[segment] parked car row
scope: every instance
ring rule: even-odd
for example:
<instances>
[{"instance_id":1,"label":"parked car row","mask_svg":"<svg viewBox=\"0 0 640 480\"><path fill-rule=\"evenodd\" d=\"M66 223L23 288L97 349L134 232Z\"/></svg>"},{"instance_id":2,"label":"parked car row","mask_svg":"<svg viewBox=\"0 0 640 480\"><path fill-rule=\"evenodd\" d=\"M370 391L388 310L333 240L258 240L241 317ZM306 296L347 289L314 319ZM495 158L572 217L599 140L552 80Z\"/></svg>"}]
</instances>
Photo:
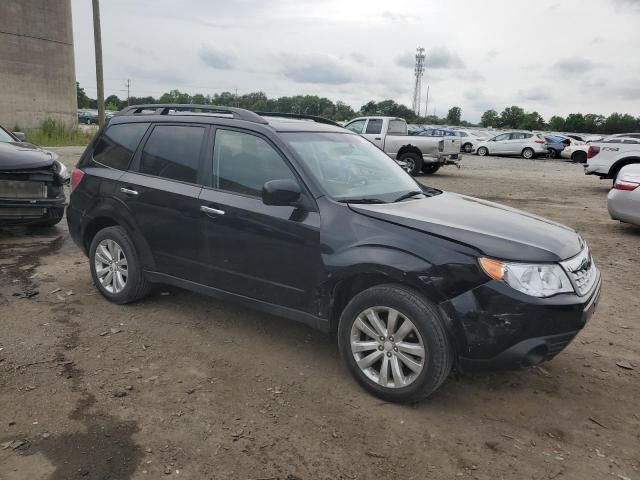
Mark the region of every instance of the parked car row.
<instances>
[{"instance_id":1,"label":"parked car row","mask_svg":"<svg viewBox=\"0 0 640 480\"><path fill-rule=\"evenodd\" d=\"M347 123L345 128L362 136L378 147L399 163L405 171L414 176L421 173L428 174L433 174L445 165L458 165L461 142L457 136L448 136L432 135L428 136L410 135L407 123L404 119L395 117L359 117Z\"/></svg>"}]
</instances>

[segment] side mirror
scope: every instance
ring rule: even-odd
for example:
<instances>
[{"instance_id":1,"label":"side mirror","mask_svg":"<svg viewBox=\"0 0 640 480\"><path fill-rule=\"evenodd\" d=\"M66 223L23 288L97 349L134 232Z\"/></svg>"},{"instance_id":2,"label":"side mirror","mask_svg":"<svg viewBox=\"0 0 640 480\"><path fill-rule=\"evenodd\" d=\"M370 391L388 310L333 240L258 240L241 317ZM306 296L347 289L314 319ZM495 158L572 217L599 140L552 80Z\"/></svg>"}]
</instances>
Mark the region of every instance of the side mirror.
<instances>
[{"instance_id":1,"label":"side mirror","mask_svg":"<svg viewBox=\"0 0 640 480\"><path fill-rule=\"evenodd\" d=\"M12 132L15 137L21 142L24 142L25 138L25 134L22 132Z\"/></svg>"},{"instance_id":2,"label":"side mirror","mask_svg":"<svg viewBox=\"0 0 640 480\"><path fill-rule=\"evenodd\" d=\"M262 200L265 205L280 206L290 206L300 198L302 192L299 185L295 180L289 179L281 179L279 180L272 180L265 183L262 189Z\"/></svg>"}]
</instances>

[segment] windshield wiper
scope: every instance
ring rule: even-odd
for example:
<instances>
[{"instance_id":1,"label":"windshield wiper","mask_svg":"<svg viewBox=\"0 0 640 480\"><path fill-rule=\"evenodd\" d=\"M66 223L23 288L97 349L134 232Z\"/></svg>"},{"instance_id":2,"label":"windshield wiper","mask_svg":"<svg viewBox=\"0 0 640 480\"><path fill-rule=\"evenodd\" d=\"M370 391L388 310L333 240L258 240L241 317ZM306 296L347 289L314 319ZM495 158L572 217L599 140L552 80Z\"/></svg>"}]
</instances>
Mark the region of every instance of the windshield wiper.
<instances>
[{"instance_id":1,"label":"windshield wiper","mask_svg":"<svg viewBox=\"0 0 640 480\"><path fill-rule=\"evenodd\" d=\"M413 197L417 195L424 195L424 193L425 192L416 190L417 191L410 191L404 194L397 198L392 202L397 202Z\"/></svg>"},{"instance_id":2,"label":"windshield wiper","mask_svg":"<svg viewBox=\"0 0 640 480\"><path fill-rule=\"evenodd\" d=\"M388 203L385 201L380 199L372 198L354 198L352 199L342 199L337 201L341 203L366 204L381 204Z\"/></svg>"}]
</instances>

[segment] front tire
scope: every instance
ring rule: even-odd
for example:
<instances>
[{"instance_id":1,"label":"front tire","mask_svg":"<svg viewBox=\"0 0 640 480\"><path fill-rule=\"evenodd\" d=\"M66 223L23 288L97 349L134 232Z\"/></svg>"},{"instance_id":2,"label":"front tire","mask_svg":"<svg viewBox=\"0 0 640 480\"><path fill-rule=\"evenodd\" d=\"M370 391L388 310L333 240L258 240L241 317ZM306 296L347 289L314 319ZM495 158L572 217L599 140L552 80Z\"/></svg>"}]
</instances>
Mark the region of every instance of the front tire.
<instances>
[{"instance_id":1,"label":"front tire","mask_svg":"<svg viewBox=\"0 0 640 480\"><path fill-rule=\"evenodd\" d=\"M489 153L487 148L485 147L480 147L479 149L478 147L477 154L480 156L487 156Z\"/></svg>"},{"instance_id":2,"label":"front tire","mask_svg":"<svg viewBox=\"0 0 640 480\"><path fill-rule=\"evenodd\" d=\"M470 143L465 143L462 148L462 151L465 153L469 154L471 153L473 149L473 145Z\"/></svg>"},{"instance_id":3,"label":"front tire","mask_svg":"<svg viewBox=\"0 0 640 480\"><path fill-rule=\"evenodd\" d=\"M408 173L413 176L417 176L420 172L422 168L423 162L421 155L411 152L402 154L399 158L398 161L403 163L402 168Z\"/></svg>"},{"instance_id":4,"label":"front tire","mask_svg":"<svg viewBox=\"0 0 640 480\"><path fill-rule=\"evenodd\" d=\"M46 217L32 224L33 226L40 227L52 227L58 224L62 219L64 215L64 208L49 208Z\"/></svg>"},{"instance_id":5,"label":"front tire","mask_svg":"<svg viewBox=\"0 0 640 480\"><path fill-rule=\"evenodd\" d=\"M535 157L535 153L533 149L529 148L524 148L521 154L524 159L532 159Z\"/></svg>"},{"instance_id":6,"label":"front tire","mask_svg":"<svg viewBox=\"0 0 640 480\"><path fill-rule=\"evenodd\" d=\"M338 344L341 355L356 380L369 392L387 401L409 403L420 401L434 392L444 381L450 373L453 363L453 352L444 325L444 321L436 306L414 290L400 285L387 284L370 288L356 295L342 312L338 329Z\"/></svg>"},{"instance_id":7,"label":"front tire","mask_svg":"<svg viewBox=\"0 0 640 480\"><path fill-rule=\"evenodd\" d=\"M551 159L555 159L557 156L557 152L555 149L551 148L549 148L548 151L548 157Z\"/></svg>"},{"instance_id":8,"label":"front tire","mask_svg":"<svg viewBox=\"0 0 640 480\"><path fill-rule=\"evenodd\" d=\"M95 285L102 295L108 300L117 304L124 304L133 302L141 299L148 294L151 284L145 278L140 257L128 233L121 226L112 226L99 231L94 237L90 247L89 254L91 274Z\"/></svg>"},{"instance_id":9,"label":"front tire","mask_svg":"<svg viewBox=\"0 0 640 480\"><path fill-rule=\"evenodd\" d=\"M426 175L430 175L434 174L440 169L441 165L437 164L423 164L422 168L422 172Z\"/></svg>"}]
</instances>

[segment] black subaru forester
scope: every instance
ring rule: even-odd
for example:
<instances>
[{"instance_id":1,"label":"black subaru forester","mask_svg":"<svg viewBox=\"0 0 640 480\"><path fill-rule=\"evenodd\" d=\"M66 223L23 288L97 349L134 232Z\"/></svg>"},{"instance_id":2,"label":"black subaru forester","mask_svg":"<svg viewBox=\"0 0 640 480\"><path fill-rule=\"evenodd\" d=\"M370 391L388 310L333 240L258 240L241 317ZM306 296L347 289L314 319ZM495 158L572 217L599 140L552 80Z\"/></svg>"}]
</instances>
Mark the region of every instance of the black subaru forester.
<instances>
[{"instance_id":1,"label":"black subaru forester","mask_svg":"<svg viewBox=\"0 0 640 480\"><path fill-rule=\"evenodd\" d=\"M570 343L592 314L599 297L601 276L583 239L574 230L542 218L495 203L424 187L369 141L325 119L281 114L260 114L228 107L169 105L133 106L116 115L89 145L72 174L72 191L67 215L71 236L88 256L94 284L109 301L122 304L142 299L154 283L170 284L214 296L238 300L269 313L287 317L336 334L341 355L358 382L374 394L391 401L415 402L436 390L454 368L531 366L552 358Z\"/></svg>"}]
</instances>

